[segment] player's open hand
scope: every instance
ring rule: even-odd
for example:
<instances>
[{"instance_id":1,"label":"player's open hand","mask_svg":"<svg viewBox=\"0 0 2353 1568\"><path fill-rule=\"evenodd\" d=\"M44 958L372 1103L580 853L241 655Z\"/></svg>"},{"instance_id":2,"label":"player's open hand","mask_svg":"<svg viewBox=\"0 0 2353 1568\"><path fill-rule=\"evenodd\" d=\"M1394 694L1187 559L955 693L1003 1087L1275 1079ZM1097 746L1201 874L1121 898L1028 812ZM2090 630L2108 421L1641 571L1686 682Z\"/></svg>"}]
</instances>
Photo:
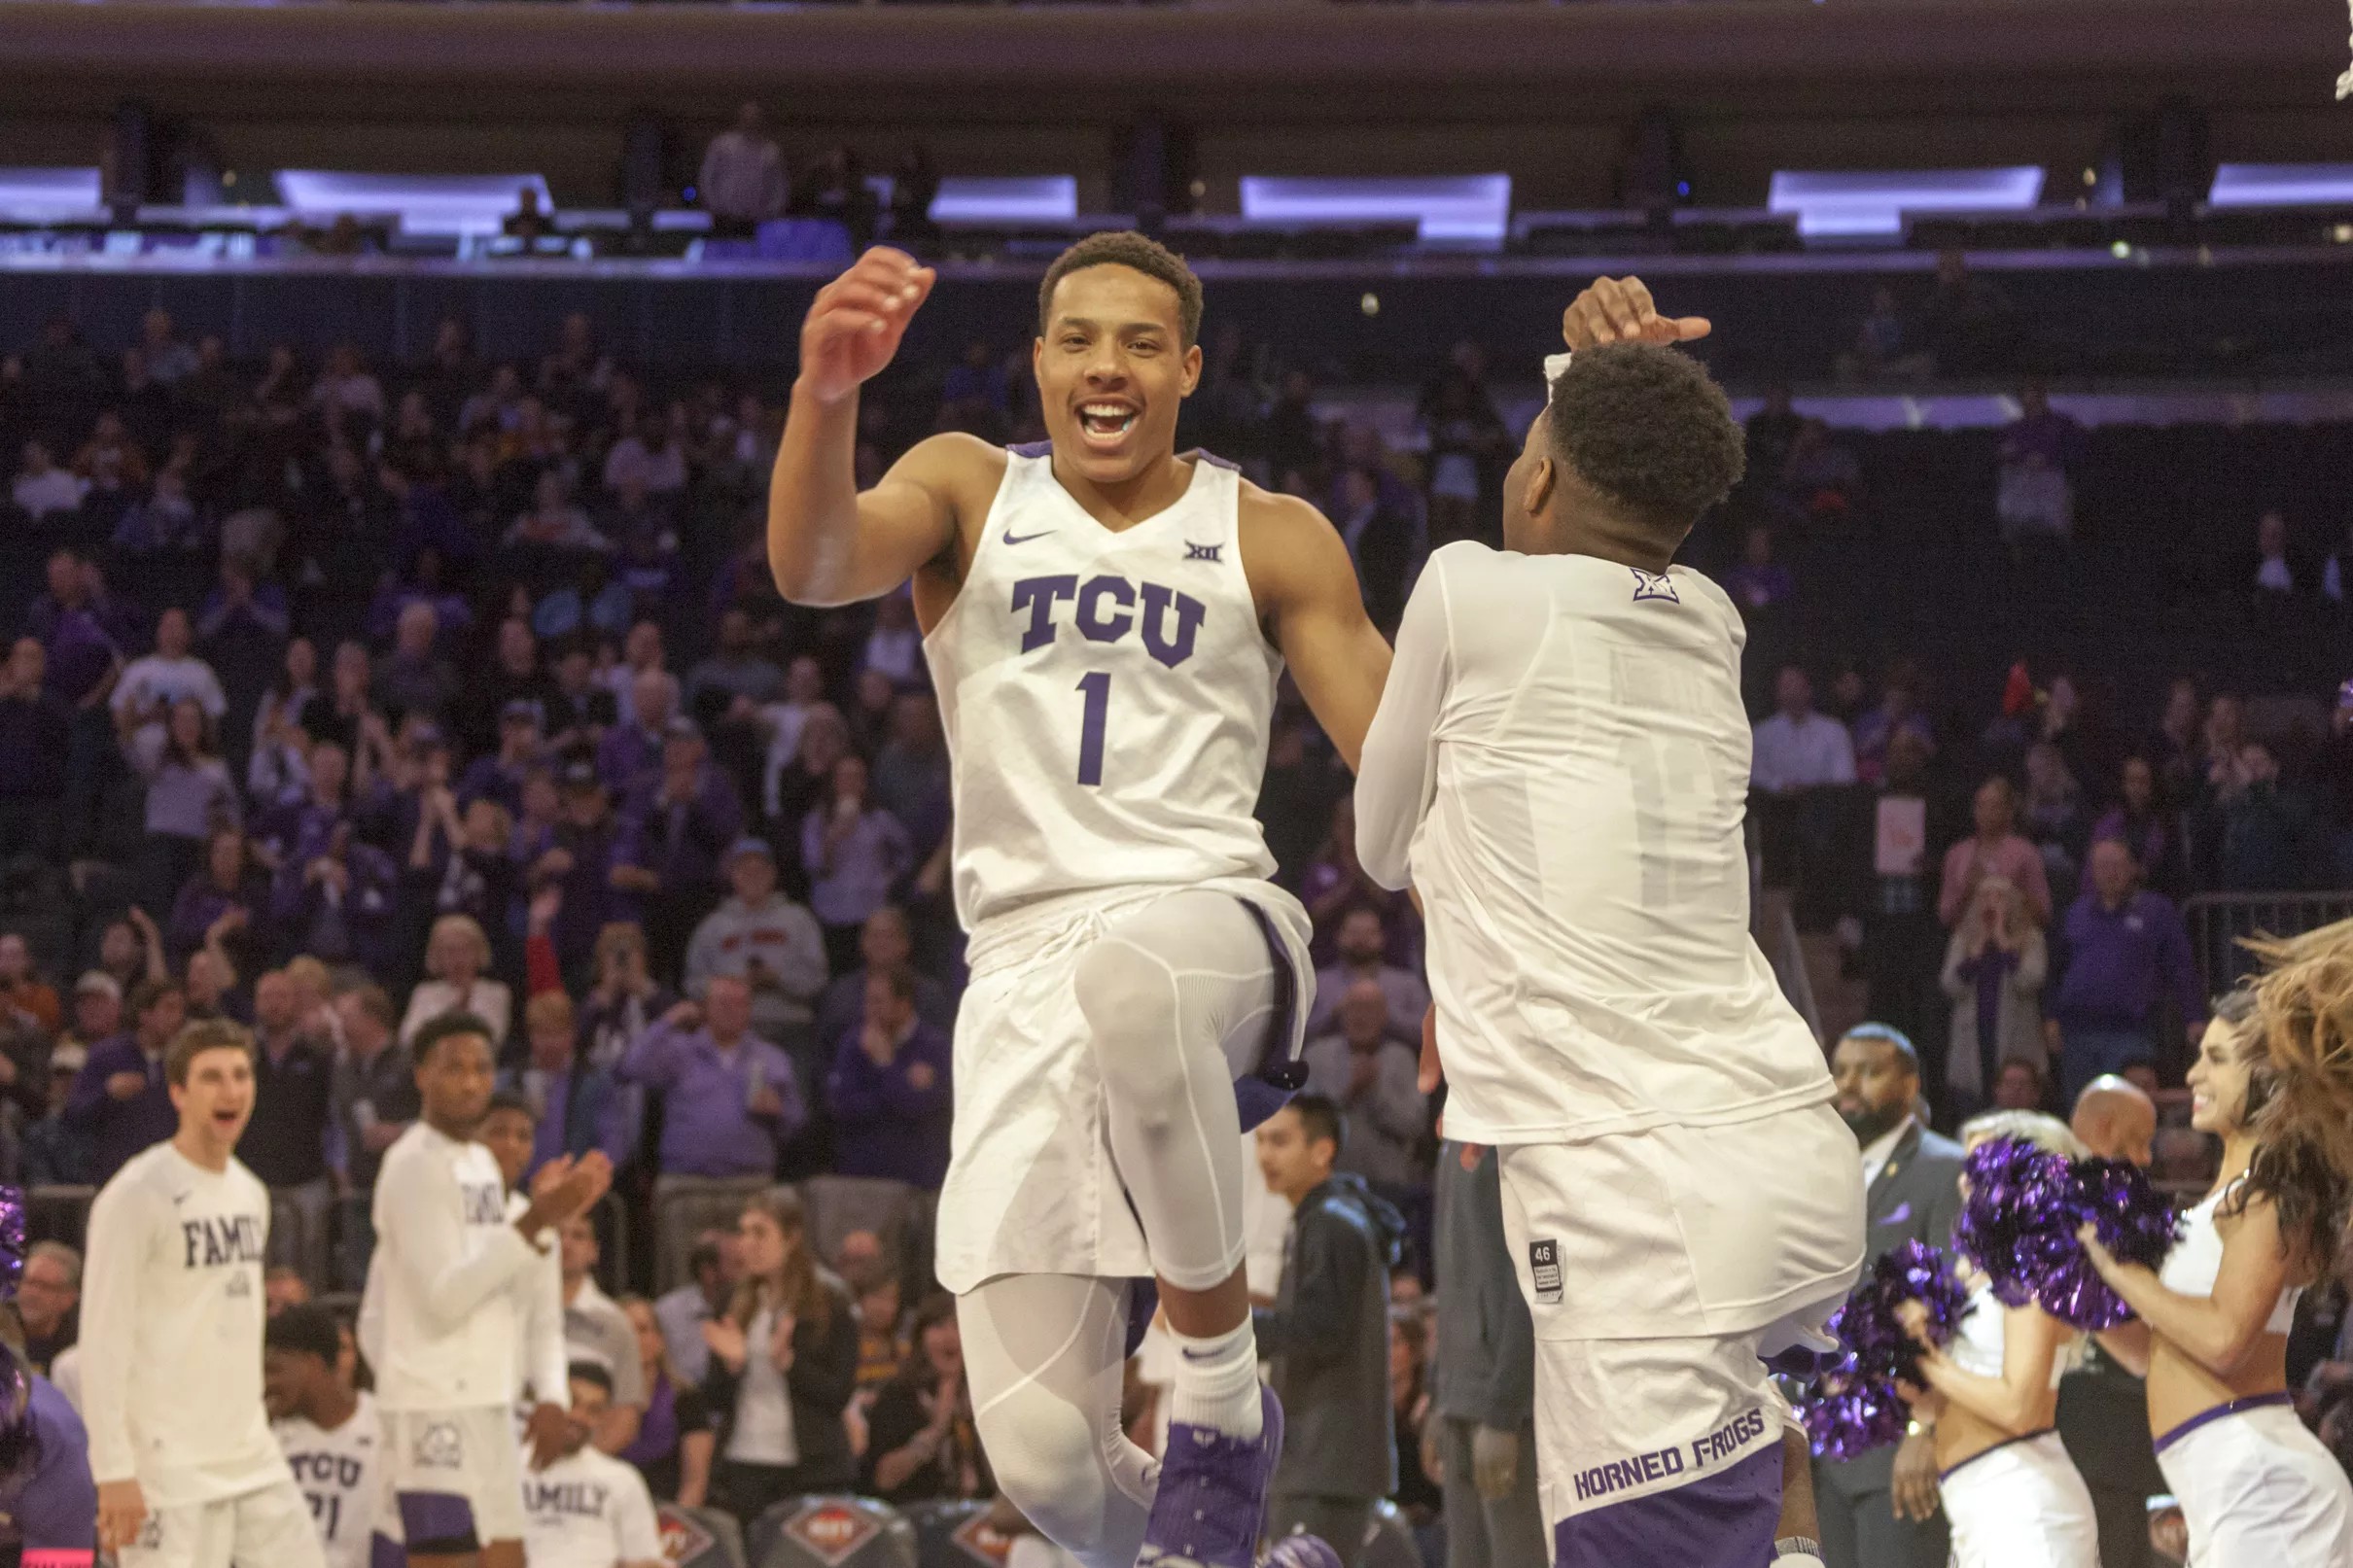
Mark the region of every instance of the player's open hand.
<instances>
[{"instance_id":1,"label":"player's open hand","mask_svg":"<svg viewBox=\"0 0 2353 1568\"><path fill-rule=\"evenodd\" d=\"M1700 317L1669 318L1660 314L1645 284L1632 276L1622 279L1598 278L1579 295L1564 313L1563 327L1564 341L1573 352L1615 342L1675 343L1705 337L1712 330L1710 321Z\"/></svg>"},{"instance_id":2,"label":"player's open hand","mask_svg":"<svg viewBox=\"0 0 2353 1568\"><path fill-rule=\"evenodd\" d=\"M98 1483L97 1490L97 1539L101 1551L119 1552L136 1543L147 1516L147 1510L139 1482L134 1479Z\"/></svg>"},{"instance_id":3,"label":"player's open hand","mask_svg":"<svg viewBox=\"0 0 2353 1568\"><path fill-rule=\"evenodd\" d=\"M906 327L937 279L933 269L920 265L904 253L885 246L867 250L848 270L819 292L804 322L801 339L800 384L823 402L836 402L887 366L897 350Z\"/></svg>"}]
</instances>

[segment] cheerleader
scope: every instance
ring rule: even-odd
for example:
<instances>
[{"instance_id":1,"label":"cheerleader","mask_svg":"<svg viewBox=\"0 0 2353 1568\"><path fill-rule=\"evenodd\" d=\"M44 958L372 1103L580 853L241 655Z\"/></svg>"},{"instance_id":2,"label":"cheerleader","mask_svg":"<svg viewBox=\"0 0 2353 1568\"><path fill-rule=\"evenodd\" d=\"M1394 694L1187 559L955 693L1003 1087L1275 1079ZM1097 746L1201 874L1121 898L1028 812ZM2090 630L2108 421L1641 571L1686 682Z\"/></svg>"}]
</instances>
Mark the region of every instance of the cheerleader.
<instances>
[{"instance_id":1,"label":"cheerleader","mask_svg":"<svg viewBox=\"0 0 2353 1568\"><path fill-rule=\"evenodd\" d=\"M1960 1272L1971 1293L1950 1343L1939 1348L1928 1339L1925 1307L1908 1302L1900 1314L1924 1350L1919 1363L1925 1389L1906 1389L1919 1422L1932 1427L1944 1507L1950 1526L1953 1568L2099 1568L2096 1519L2090 1494L2054 1428L2059 1379L2080 1358L2083 1337L2033 1304L2005 1308L1985 1277L1963 1263ZM2077 1159L2088 1152L2067 1127L2049 1116L2026 1112L1992 1112L1973 1119L1960 1130L1968 1150L1991 1138L2009 1138Z\"/></svg>"},{"instance_id":2,"label":"cheerleader","mask_svg":"<svg viewBox=\"0 0 2353 1568\"><path fill-rule=\"evenodd\" d=\"M2146 1376L2150 1421L2160 1467L2181 1505L2190 1537L2190 1568L2353 1568L2353 1484L2294 1411L2285 1378L2286 1339L2301 1290L2327 1273L2347 1217L2347 1171L2353 1168L2353 923L2262 949L2274 965L2259 982L2221 1000L2190 1075L2194 1126L2224 1140L2221 1173L2160 1271L2120 1263L2085 1229L2087 1255L2137 1318L2099 1339L2125 1366Z\"/></svg>"}]
</instances>

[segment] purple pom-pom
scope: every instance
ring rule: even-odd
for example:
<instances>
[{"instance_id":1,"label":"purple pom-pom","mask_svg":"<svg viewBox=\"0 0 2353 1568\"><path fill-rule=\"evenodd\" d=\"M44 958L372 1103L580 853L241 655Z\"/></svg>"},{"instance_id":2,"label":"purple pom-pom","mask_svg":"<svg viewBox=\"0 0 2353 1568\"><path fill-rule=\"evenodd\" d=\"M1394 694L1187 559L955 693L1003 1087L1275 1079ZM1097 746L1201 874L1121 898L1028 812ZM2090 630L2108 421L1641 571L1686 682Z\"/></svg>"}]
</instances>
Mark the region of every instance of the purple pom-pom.
<instances>
[{"instance_id":1,"label":"purple pom-pom","mask_svg":"<svg viewBox=\"0 0 2353 1568\"><path fill-rule=\"evenodd\" d=\"M1954 1245L1988 1278L1993 1295L2007 1307L2019 1307L2035 1298L2039 1284L2071 1258L2080 1258L2070 1167L2065 1157L2022 1140L1991 1137L1972 1150L1963 1168L1969 1192L1954 1231Z\"/></svg>"},{"instance_id":2,"label":"purple pom-pom","mask_svg":"<svg viewBox=\"0 0 2353 1568\"><path fill-rule=\"evenodd\" d=\"M1808 1434L1810 1450L1817 1456L1839 1461L1852 1460L1875 1448L1891 1445L1903 1439L1909 1422L1909 1412L1890 1385L1856 1377L1853 1359L1847 1356L1833 1367L1800 1405L1800 1413Z\"/></svg>"},{"instance_id":3,"label":"purple pom-pom","mask_svg":"<svg viewBox=\"0 0 2353 1568\"><path fill-rule=\"evenodd\" d=\"M1895 1386L1898 1380L1920 1383L1919 1344L1903 1326L1898 1310L1908 1302L1918 1301L1927 1308L1929 1337L1939 1345L1949 1342L1966 1306L1966 1294L1953 1275L1943 1252L1914 1240L1883 1254L1826 1327L1846 1349L1799 1406L1813 1452L1827 1458L1847 1459L1904 1437L1909 1411Z\"/></svg>"},{"instance_id":4,"label":"purple pom-pom","mask_svg":"<svg viewBox=\"0 0 2353 1568\"><path fill-rule=\"evenodd\" d=\"M2097 1275L2075 1234L2085 1222L2093 1225L2102 1243L2120 1262L2158 1268L2174 1245L2181 1222L2169 1200L2154 1188L2143 1171L2129 1163L2092 1158L2072 1163L2065 1203L2068 1247L2040 1270L2033 1281L2035 1301L2049 1313L2072 1327L2092 1332L2113 1328L2132 1317L2129 1308Z\"/></svg>"},{"instance_id":5,"label":"purple pom-pom","mask_svg":"<svg viewBox=\"0 0 2353 1568\"><path fill-rule=\"evenodd\" d=\"M27 1228L23 1192L15 1186L0 1186L0 1301L13 1299L23 1271L27 1246Z\"/></svg>"}]
</instances>

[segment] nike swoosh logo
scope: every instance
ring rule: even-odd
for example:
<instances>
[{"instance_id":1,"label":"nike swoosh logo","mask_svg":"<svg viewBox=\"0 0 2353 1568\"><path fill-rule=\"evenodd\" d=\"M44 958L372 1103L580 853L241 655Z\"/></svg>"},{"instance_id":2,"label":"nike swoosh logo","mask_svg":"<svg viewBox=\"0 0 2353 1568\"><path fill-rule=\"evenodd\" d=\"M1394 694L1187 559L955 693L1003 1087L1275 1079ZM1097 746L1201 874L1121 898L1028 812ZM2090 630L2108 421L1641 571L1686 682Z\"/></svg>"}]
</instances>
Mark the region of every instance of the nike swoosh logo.
<instances>
[{"instance_id":1,"label":"nike swoosh logo","mask_svg":"<svg viewBox=\"0 0 2353 1568\"><path fill-rule=\"evenodd\" d=\"M1017 545L1040 538L1046 537L1056 531L1048 530L1017 538L1009 529L1002 534L1002 541L1007 545Z\"/></svg>"}]
</instances>

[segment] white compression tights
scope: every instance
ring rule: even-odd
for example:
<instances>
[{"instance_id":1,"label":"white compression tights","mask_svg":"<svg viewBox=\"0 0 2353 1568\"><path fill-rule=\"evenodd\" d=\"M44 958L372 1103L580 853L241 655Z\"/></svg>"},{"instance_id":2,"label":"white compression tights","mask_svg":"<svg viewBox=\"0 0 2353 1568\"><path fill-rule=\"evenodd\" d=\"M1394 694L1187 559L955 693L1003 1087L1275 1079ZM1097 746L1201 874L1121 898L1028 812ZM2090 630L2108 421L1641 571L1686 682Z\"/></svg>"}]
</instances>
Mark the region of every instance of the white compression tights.
<instances>
[{"instance_id":1,"label":"white compression tights","mask_svg":"<svg viewBox=\"0 0 2353 1568\"><path fill-rule=\"evenodd\" d=\"M1258 921L1237 897L1203 889L1174 892L1114 923L1080 958L1074 980L1076 1001L1089 1027L1105 1090L1113 1161L1141 1223L1153 1268L1161 1279L1181 1289L1205 1291L1226 1281L1245 1258L1242 1141L1233 1080L1256 1066L1278 997L1273 956Z\"/></svg>"},{"instance_id":2,"label":"white compression tights","mask_svg":"<svg viewBox=\"0 0 2353 1568\"><path fill-rule=\"evenodd\" d=\"M1106 1092L1112 1157L1142 1224L1155 1272L1179 1288L1208 1289L1228 1279L1245 1257L1242 1141L1232 1080L1255 1067L1278 998L1273 957L1256 919L1231 895L1189 889L1172 894L1114 923L1080 958L1075 978L1076 1000L1090 1027ZM959 1299L959 1320L977 1424L1001 1491L1041 1531L1091 1568L1131 1568L1142 1542L1158 1467L1120 1425L1130 1292L1126 1281L1069 1275L1003 1275L986 1281Z\"/></svg>"}]
</instances>

